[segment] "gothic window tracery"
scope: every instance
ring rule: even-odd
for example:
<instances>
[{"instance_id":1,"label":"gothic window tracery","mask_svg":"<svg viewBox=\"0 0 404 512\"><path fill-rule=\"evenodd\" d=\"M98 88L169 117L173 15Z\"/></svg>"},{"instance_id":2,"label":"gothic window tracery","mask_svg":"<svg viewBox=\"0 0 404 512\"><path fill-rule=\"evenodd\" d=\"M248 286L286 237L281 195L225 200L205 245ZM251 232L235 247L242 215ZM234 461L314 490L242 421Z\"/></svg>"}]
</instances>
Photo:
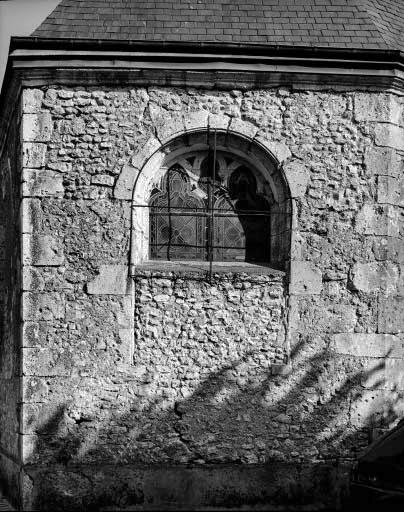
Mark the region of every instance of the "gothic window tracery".
<instances>
[{"instance_id":1,"label":"gothic window tracery","mask_svg":"<svg viewBox=\"0 0 404 512\"><path fill-rule=\"evenodd\" d=\"M271 255L271 209L274 199L264 178L237 157L218 151L215 161L211 151L189 154L184 158L180 158L169 166L160 182L152 192L149 203L149 238L150 258L168 260L233 261L242 261L262 263L270 263Z\"/></svg>"}]
</instances>

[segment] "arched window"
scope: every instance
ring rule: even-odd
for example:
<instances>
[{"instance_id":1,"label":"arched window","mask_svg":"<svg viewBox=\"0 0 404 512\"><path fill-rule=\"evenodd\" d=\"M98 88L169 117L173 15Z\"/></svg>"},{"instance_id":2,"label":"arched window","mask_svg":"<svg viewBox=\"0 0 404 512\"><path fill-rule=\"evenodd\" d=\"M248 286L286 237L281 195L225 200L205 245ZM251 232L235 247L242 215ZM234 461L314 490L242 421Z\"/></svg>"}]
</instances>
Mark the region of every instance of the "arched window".
<instances>
[{"instance_id":1,"label":"arched window","mask_svg":"<svg viewBox=\"0 0 404 512\"><path fill-rule=\"evenodd\" d=\"M250 166L240 158L224 151L217 151L215 160L212 150L191 153L172 162L151 194L149 205L149 239L150 259L217 261L242 261L260 263L271 263L271 227L275 213L273 209L274 199L269 185L261 174Z\"/></svg>"}]
</instances>

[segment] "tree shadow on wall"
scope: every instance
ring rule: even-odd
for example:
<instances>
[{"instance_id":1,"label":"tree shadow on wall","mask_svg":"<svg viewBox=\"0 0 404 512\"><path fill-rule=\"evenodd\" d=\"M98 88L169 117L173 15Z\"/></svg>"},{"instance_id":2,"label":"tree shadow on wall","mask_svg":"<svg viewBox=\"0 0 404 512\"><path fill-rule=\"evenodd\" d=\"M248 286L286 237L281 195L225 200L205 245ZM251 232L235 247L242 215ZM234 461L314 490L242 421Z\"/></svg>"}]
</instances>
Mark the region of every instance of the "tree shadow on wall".
<instances>
[{"instance_id":1,"label":"tree shadow on wall","mask_svg":"<svg viewBox=\"0 0 404 512\"><path fill-rule=\"evenodd\" d=\"M276 366L259 371L251 366L252 351L206 376L194 389L190 386L181 390L183 398L173 397L168 393L157 396L153 381L145 375L139 392L122 411L118 401L107 408L97 410L97 417L85 410L79 411L74 401L61 405L39 430L33 459L48 467L32 465L26 468L35 484L36 494L34 506L42 510L82 510L156 508L247 507L277 508L289 504L289 510L311 507L339 507L346 488L350 466L360 450L368 444L372 436L387 428L397 419L402 394L388 385L383 375L388 354L371 366L363 359L336 356L323 346L317 349L302 341L293 349L291 371L286 373ZM126 377L126 385L138 387L138 380ZM219 472L221 480L211 476L213 467Z\"/></svg>"}]
</instances>

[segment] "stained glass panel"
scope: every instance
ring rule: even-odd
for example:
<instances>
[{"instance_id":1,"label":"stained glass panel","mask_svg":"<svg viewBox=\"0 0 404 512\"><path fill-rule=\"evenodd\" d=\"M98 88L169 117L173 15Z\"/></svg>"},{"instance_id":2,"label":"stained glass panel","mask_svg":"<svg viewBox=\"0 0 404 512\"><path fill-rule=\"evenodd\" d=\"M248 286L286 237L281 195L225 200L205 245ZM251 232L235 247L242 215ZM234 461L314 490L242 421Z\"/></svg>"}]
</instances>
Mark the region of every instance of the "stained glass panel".
<instances>
[{"instance_id":1,"label":"stained glass panel","mask_svg":"<svg viewBox=\"0 0 404 512\"><path fill-rule=\"evenodd\" d=\"M189 175L180 164L175 164L167 172L162 181L160 188L153 192L150 201L150 257L154 259L177 260L208 260L212 257L216 261L239 261L264 262L270 260L270 202L257 192L257 182L251 170L241 165L229 174L225 169L221 169L218 161L209 154L203 159L187 158L188 165L193 165L196 160L200 162L199 169L192 168L192 183ZM233 158L221 161L234 167Z\"/></svg>"}]
</instances>

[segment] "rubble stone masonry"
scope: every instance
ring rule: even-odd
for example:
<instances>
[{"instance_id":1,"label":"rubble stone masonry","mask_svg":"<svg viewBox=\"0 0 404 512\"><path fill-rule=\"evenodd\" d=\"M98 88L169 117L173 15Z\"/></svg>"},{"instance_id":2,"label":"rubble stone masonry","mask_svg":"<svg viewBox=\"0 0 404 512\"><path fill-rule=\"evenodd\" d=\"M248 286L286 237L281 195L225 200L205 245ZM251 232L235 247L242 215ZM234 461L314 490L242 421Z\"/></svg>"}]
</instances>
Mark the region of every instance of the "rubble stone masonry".
<instances>
[{"instance_id":1,"label":"rubble stone masonry","mask_svg":"<svg viewBox=\"0 0 404 512\"><path fill-rule=\"evenodd\" d=\"M4 297L2 355L2 410L8 410L1 439L2 456L22 463L21 491L26 509L88 510L92 507L205 507L338 505L345 493L349 467L363 446L403 415L403 341L404 319L403 178L404 132L403 99L389 93L296 91L284 88L223 91L159 87L128 89L43 87L23 90L21 107L22 181L16 197L21 196L22 284L17 277L18 259L11 260L15 277ZM256 142L272 149L272 159L288 183L292 212L290 263L284 271L265 268L215 268L210 279L206 269L130 265L132 227L132 174L148 156L162 150L171 133L198 117L203 125L242 135L252 148ZM4 330L16 314L21 294L22 335L14 342ZM1 184L7 180L7 158L19 162L9 144L1 156ZM11 359L17 360L23 388L20 399L17 382ZM3 227L10 230L17 217L2 217ZM16 424L17 402L22 413ZM11 168L18 177L18 163Z\"/></svg>"}]
</instances>

